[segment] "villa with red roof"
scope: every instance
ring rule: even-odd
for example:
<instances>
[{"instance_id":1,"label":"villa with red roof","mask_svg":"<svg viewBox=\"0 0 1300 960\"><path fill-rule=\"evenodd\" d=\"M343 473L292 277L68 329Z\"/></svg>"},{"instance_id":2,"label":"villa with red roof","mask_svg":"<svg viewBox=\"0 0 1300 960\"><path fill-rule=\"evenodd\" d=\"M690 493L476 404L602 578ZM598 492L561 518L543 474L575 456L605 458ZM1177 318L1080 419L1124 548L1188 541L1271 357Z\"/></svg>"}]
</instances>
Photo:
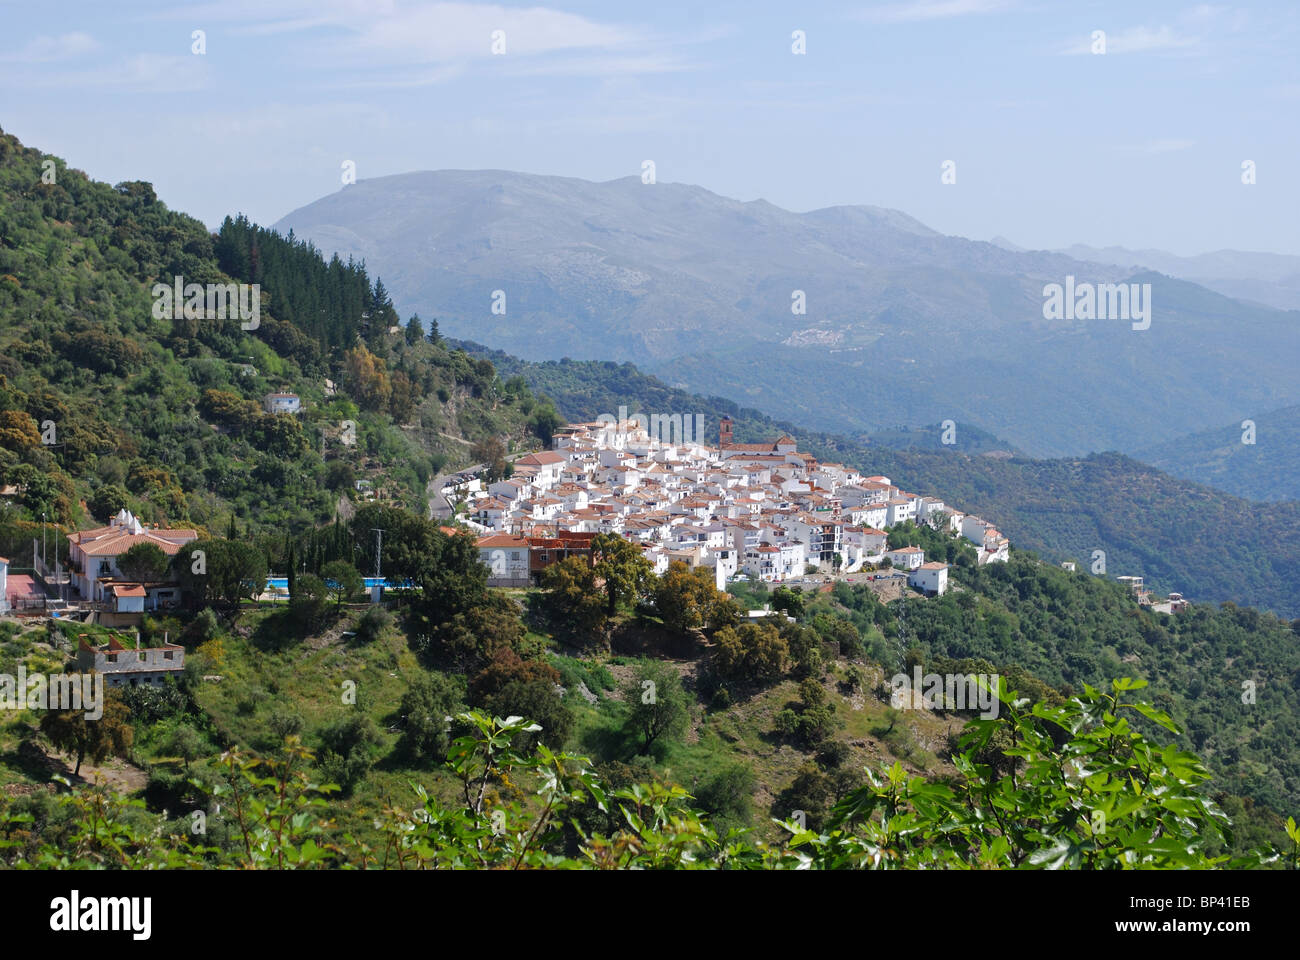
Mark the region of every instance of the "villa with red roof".
<instances>
[{"instance_id":1,"label":"villa with red roof","mask_svg":"<svg viewBox=\"0 0 1300 960\"><path fill-rule=\"evenodd\" d=\"M99 601L110 599L113 585L142 585L128 580L117 566L117 559L139 543L150 543L156 546L168 557L174 557L182 546L198 539L197 531L186 528L165 528L143 524L124 508L106 526L69 535L69 555L73 581L79 594L85 599Z\"/></svg>"}]
</instances>

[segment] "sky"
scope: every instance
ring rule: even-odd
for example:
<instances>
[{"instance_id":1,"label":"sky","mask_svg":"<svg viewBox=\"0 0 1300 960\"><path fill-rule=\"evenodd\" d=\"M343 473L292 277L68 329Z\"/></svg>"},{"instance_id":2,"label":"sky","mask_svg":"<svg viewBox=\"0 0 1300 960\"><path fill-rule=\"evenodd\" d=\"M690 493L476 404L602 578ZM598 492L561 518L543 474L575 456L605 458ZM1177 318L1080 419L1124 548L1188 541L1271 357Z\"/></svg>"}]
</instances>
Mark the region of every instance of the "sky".
<instances>
[{"instance_id":1,"label":"sky","mask_svg":"<svg viewBox=\"0 0 1300 960\"><path fill-rule=\"evenodd\" d=\"M676 2L443 3L420 0L247 0L170 4L125 0L38 4L0 0L0 128L102 181L151 181L164 202L213 226L240 211L265 224L342 187L343 163L353 162L358 179L431 169L505 169L602 181L639 174L651 159L659 182L688 182L740 200L763 199L797 212L845 203L896 208L947 234L1049 249L1077 243L1163 249L1183 256L1226 248L1300 254L1300 57L1300 5L1293 1L1237 5L1067 0L900 0L848 3ZM1255 183L1242 183L1245 163L1253 164Z\"/></svg>"}]
</instances>

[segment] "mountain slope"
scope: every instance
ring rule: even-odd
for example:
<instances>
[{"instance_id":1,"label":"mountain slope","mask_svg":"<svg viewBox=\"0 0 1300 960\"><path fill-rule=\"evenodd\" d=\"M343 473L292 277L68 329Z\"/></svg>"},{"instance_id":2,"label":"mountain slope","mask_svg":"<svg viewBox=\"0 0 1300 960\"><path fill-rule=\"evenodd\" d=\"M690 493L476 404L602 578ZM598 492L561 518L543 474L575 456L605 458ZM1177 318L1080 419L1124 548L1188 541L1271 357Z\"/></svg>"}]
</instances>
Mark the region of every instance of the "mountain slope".
<instances>
[{"instance_id":1,"label":"mountain slope","mask_svg":"<svg viewBox=\"0 0 1300 960\"><path fill-rule=\"evenodd\" d=\"M1238 496L1262 500L1300 500L1300 407L1290 407L1249 418L1254 424L1253 436L1245 420L1217 429L1204 431L1135 452L1136 458L1176 476L1195 479Z\"/></svg>"},{"instance_id":2,"label":"mountain slope","mask_svg":"<svg viewBox=\"0 0 1300 960\"><path fill-rule=\"evenodd\" d=\"M343 497L356 497L355 480L368 480L381 498L423 509L425 482L443 467L469 464L468 442L494 435L537 446L528 422L538 405L525 389L506 390L489 364L449 350L440 342L388 333L397 316L382 289L359 265L323 261L315 250L233 219L214 237L198 220L166 209L148 183L101 184L0 132L0 482L19 489L0 517L0 554L27 557L42 517L66 526L88 525L128 506L144 521L224 530L233 515L243 529L296 532L332 518ZM186 283L260 283L261 315L256 329L244 329L240 320L155 316L152 284L170 288L178 276ZM264 396L276 391L298 394L304 408L297 417L263 413ZM42 182L45 161L55 163L55 183Z\"/></svg>"},{"instance_id":3,"label":"mountain slope","mask_svg":"<svg viewBox=\"0 0 1300 960\"><path fill-rule=\"evenodd\" d=\"M1300 358L1294 315L1235 301L1188 282L1125 267L1083 263L1058 253L1015 251L936 233L902 213L873 207L832 207L798 215L762 201L738 202L692 186L625 178L604 183L497 171L438 171L361 181L283 217L276 226L313 240L320 248L362 258L386 278L399 305L439 317L445 331L529 357L632 360L676 385L727 396L815 428L855 433L900 423L971 422L1036 456L1143 447L1231 418L1239 409L1269 409L1300 401L1294 370ZM1069 276L1082 281L1151 283L1151 328L1133 331L1130 320L1046 320L1043 287Z\"/></svg>"}]
</instances>

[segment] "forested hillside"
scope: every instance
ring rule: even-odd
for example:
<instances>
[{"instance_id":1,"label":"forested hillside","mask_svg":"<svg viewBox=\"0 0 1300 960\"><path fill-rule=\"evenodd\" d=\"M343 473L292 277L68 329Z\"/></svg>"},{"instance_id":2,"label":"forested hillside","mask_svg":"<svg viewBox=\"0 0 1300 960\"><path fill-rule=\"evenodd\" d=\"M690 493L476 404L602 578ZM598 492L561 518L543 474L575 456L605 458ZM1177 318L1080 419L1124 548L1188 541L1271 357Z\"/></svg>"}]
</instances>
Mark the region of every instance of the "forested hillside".
<instances>
[{"instance_id":1,"label":"forested hillside","mask_svg":"<svg viewBox=\"0 0 1300 960\"><path fill-rule=\"evenodd\" d=\"M1300 500L1300 407L1294 406L1246 418L1238 422L1193 434L1137 451L1135 457L1175 476L1201 478L1203 482L1237 496L1263 500Z\"/></svg>"},{"instance_id":2,"label":"forested hillside","mask_svg":"<svg viewBox=\"0 0 1300 960\"><path fill-rule=\"evenodd\" d=\"M808 431L718 397L704 397L672 388L628 364L570 361L528 363L482 347L466 344L475 354L491 358L506 375L522 375L533 389L554 399L562 415L575 422L618 411L620 404L630 411L703 414L712 431L723 414L734 417L738 440L768 440L787 431L819 458L847 463L871 474L883 474L909 489L940 497L953 506L991 520L1020 548L1038 551L1048 560L1074 560L1091 570L1095 550L1104 551L1107 575L1143 575L1154 588L1212 602L1227 601L1269 609L1289 618L1300 616L1300 502L1267 503L1248 501L1167 474L1117 453L1045 461L1010 456L983 432L957 423L952 446L941 443L942 427L904 447L909 435L898 432L852 439Z\"/></svg>"},{"instance_id":3,"label":"forested hillside","mask_svg":"<svg viewBox=\"0 0 1300 960\"><path fill-rule=\"evenodd\" d=\"M102 184L0 133L0 481L19 490L0 520L0 550L10 556L26 553L42 515L67 529L128 507L146 522L225 529L233 514L241 528L299 531L332 518L342 497L357 498L356 480L367 480L376 497L422 510L426 482L445 467L469 464L472 443L494 436L523 447L538 445L553 417L519 382L503 384L490 363L446 348L432 322L413 317L401 326L380 280L370 278L362 264L322 259L309 245L230 218L213 237L199 221L167 209L147 183ZM260 315L254 330L238 320L155 317L152 285L172 286L178 277L185 282L260 284ZM267 414L262 399L270 392L297 393L304 408L298 417Z\"/></svg>"}]
</instances>

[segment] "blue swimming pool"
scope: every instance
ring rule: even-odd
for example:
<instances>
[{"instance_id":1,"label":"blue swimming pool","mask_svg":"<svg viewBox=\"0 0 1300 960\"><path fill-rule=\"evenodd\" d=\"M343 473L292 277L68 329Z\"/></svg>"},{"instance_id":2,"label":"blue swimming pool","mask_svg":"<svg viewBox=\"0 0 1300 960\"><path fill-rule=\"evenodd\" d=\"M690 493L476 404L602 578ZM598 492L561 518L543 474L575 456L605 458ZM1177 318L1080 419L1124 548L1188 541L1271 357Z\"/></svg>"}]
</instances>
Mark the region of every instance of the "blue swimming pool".
<instances>
[{"instance_id":1,"label":"blue swimming pool","mask_svg":"<svg viewBox=\"0 0 1300 960\"><path fill-rule=\"evenodd\" d=\"M385 578L369 577L363 577L364 583L367 590L378 584L382 583L385 589L393 589L412 586L409 582L394 582ZM269 577L267 581L267 591L288 589L288 577Z\"/></svg>"}]
</instances>

